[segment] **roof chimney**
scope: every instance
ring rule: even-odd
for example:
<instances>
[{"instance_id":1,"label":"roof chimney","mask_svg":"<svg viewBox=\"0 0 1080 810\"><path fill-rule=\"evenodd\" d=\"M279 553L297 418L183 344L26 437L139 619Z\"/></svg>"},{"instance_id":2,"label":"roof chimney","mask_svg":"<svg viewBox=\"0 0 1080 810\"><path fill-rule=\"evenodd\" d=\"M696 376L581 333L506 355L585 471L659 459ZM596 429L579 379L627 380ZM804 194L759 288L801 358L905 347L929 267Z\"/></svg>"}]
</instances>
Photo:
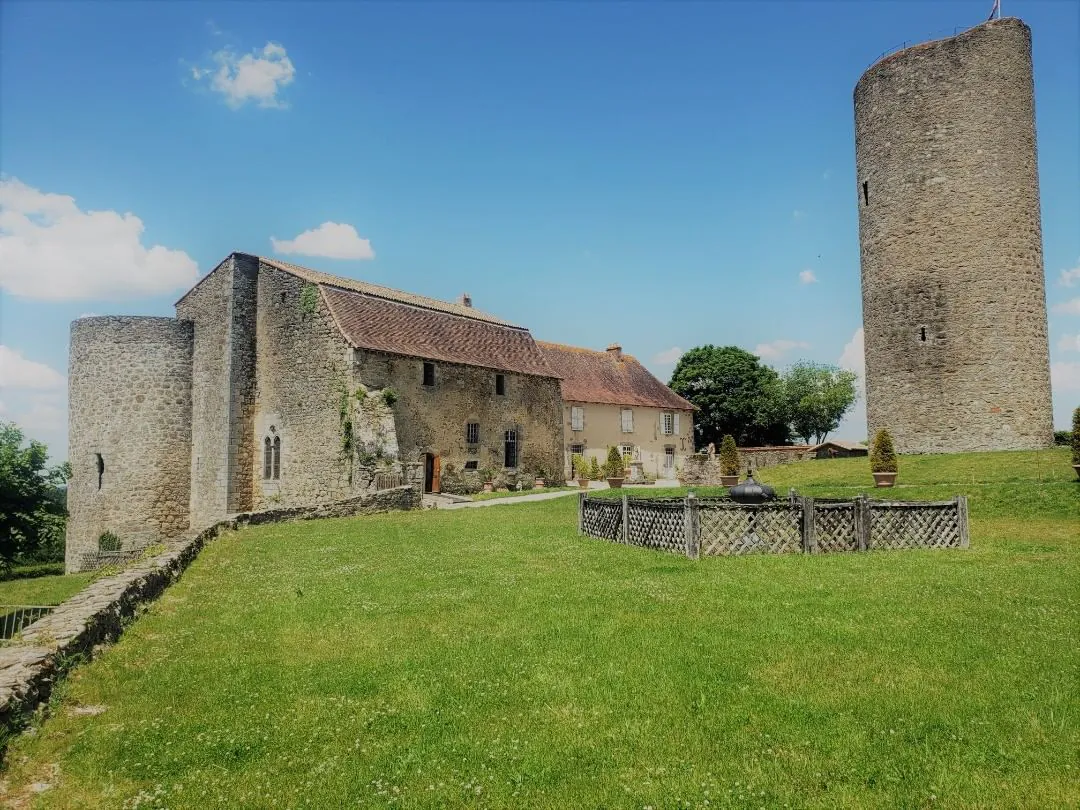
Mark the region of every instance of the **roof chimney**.
<instances>
[{"instance_id":1,"label":"roof chimney","mask_svg":"<svg viewBox=\"0 0 1080 810\"><path fill-rule=\"evenodd\" d=\"M472 300L470 295L466 292L461 295L458 303L462 306L472 308Z\"/></svg>"},{"instance_id":2,"label":"roof chimney","mask_svg":"<svg viewBox=\"0 0 1080 810\"><path fill-rule=\"evenodd\" d=\"M621 345L616 343L612 343L607 347L606 351L614 356L617 361L621 362L623 359L622 353L622 349Z\"/></svg>"}]
</instances>

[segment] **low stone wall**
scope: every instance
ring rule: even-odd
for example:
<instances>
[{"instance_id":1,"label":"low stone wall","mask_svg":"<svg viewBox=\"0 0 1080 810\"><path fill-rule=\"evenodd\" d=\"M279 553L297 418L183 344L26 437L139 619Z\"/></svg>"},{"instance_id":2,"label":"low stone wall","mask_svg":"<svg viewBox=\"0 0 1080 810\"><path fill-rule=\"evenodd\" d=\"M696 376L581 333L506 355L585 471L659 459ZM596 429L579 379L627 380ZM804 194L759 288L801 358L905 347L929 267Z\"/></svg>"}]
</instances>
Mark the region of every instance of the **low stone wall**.
<instances>
[{"instance_id":1,"label":"low stone wall","mask_svg":"<svg viewBox=\"0 0 1080 810\"><path fill-rule=\"evenodd\" d=\"M814 458L814 447L806 445L760 447L738 448L740 480L744 477L748 469L754 470ZM720 486L720 462L719 455L710 455L703 453L697 453L687 457L683 463L678 480L685 485Z\"/></svg>"},{"instance_id":2,"label":"low stone wall","mask_svg":"<svg viewBox=\"0 0 1080 810\"><path fill-rule=\"evenodd\" d=\"M50 614L27 627L16 642L0 648L0 751L4 750L10 737L24 726L39 705L47 701L54 685L73 665L92 656L97 645L114 641L142 605L157 598L191 563L205 544L223 532L245 526L275 522L359 515L419 508L422 495L411 485L397 488L319 506L301 507L240 514L198 532L192 532L168 542L161 553L139 560L119 573L98 579L59 606Z\"/></svg>"}]
</instances>

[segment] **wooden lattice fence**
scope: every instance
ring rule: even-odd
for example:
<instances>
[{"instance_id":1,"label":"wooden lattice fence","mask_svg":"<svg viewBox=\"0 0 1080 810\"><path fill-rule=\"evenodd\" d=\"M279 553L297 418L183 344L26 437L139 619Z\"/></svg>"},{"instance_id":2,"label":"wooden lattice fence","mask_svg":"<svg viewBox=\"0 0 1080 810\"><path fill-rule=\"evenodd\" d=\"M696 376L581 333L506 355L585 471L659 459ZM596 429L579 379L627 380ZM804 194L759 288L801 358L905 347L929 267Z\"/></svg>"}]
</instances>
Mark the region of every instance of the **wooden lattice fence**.
<instances>
[{"instance_id":1,"label":"wooden lattice fence","mask_svg":"<svg viewBox=\"0 0 1080 810\"><path fill-rule=\"evenodd\" d=\"M850 501L823 501L797 496L793 491L787 500L758 504L740 504L727 499L696 499L692 494L682 499L634 499L625 495L620 499L579 496L579 531L588 536L690 556L725 556L755 553L827 553L890 549L923 548L933 549L966 548L969 542L967 502L964 496L945 502L915 502L877 501L860 496Z\"/></svg>"}]
</instances>

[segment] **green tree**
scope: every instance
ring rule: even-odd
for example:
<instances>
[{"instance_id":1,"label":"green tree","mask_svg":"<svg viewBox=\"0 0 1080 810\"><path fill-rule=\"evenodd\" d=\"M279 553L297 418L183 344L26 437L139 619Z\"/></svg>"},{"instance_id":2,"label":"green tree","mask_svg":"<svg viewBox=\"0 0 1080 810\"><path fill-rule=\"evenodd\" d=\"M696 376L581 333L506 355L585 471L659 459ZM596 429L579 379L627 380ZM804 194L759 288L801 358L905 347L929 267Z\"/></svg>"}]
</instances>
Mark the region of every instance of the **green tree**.
<instances>
[{"instance_id":1,"label":"green tree","mask_svg":"<svg viewBox=\"0 0 1080 810\"><path fill-rule=\"evenodd\" d=\"M617 447L611 446L609 449L606 462L603 468L605 478L624 478L624 459Z\"/></svg>"},{"instance_id":2,"label":"green tree","mask_svg":"<svg viewBox=\"0 0 1080 810\"><path fill-rule=\"evenodd\" d=\"M870 459L871 471L877 473L896 473L898 469L898 462L894 447L893 438L887 429L881 429L875 435L870 452Z\"/></svg>"},{"instance_id":3,"label":"green tree","mask_svg":"<svg viewBox=\"0 0 1080 810\"><path fill-rule=\"evenodd\" d=\"M699 408L694 418L696 445L702 447L710 443L719 445L724 435L731 434L741 447L783 444L788 441L789 434L783 383L775 370L762 364L756 355L735 346L718 347L706 345L687 351L679 360L671 378L670 387Z\"/></svg>"},{"instance_id":4,"label":"green tree","mask_svg":"<svg viewBox=\"0 0 1080 810\"><path fill-rule=\"evenodd\" d=\"M724 436L721 442L719 452L719 458L721 469L721 474L728 476L737 475L739 471L739 460L737 446L733 437L729 434Z\"/></svg>"},{"instance_id":5,"label":"green tree","mask_svg":"<svg viewBox=\"0 0 1080 810\"><path fill-rule=\"evenodd\" d=\"M70 476L70 466L47 467L48 451L43 443L31 440L26 447L24 433L13 423L0 421L0 567L6 568L18 557L41 557L46 551L55 556L57 548L63 549L64 520L67 514L60 487Z\"/></svg>"},{"instance_id":6,"label":"green tree","mask_svg":"<svg viewBox=\"0 0 1080 810\"><path fill-rule=\"evenodd\" d=\"M799 361L791 366L783 378L785 396L792 434L810 443L811 439L820 444L828 434L837 428L844 415L853 407L856 397L856 373L835 366Z\"/></svg>"}]
</instances>

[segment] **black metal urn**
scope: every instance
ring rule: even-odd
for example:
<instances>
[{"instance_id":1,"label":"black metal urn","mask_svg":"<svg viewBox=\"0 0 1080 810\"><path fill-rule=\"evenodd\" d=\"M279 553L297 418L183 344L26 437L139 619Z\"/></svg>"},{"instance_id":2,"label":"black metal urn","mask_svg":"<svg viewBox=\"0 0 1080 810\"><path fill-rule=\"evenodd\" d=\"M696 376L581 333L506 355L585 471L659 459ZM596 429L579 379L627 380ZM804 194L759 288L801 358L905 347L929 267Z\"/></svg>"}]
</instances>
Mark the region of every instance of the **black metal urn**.
<instances>
[{"instance_id":1,"label":"black metal urn","mask_svg":"<svg viewBox=\"0 0 1080 810\"><path fill-rule=\"evenodd\" d=\"M773 488L765 484L758 483L753 477L752 471L748 470L746 480L730 489L729 494L731 499L739 503L758 504L775 499L775 492Z\"/></svg>"}]
</instances>

